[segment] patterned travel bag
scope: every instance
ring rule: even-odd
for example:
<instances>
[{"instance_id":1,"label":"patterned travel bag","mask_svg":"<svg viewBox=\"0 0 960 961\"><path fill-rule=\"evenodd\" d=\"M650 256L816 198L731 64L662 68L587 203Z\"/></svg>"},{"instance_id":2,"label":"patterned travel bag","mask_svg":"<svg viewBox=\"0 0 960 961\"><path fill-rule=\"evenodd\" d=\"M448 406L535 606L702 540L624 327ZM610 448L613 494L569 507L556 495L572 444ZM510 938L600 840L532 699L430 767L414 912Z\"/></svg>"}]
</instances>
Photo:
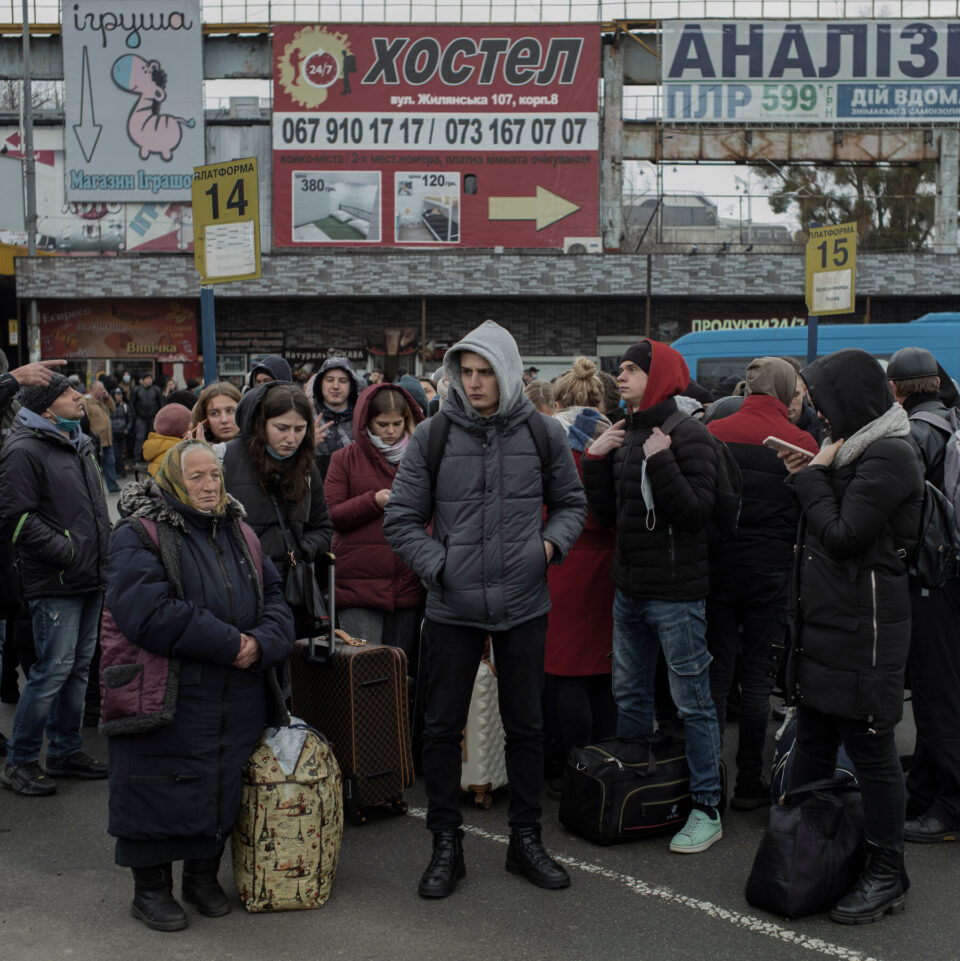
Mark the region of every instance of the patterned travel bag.
<instances>
[{"instance_id":1,"label":"patterned travel bag","mask_svg":"<svg viewBox=\"0 0 960 961\"><path fill-rule=\"evenodd\" d=\"M472 694L467 723L463 734L461 784L463 790L473 793L475 804L488 810L493 804L492 791L507 785L505 757L505 736L499 708L497 674L489 657L489 640L484 655L480 663Z\"/></svg>"},{"instance_id":2,"label":"patterned travel bag","mask_svg":"<svg viewBox=\"0 0 960 961\"><path fill-rule=\"evenodd\" d=\"M290 727L269 728L257 744L245 768L240 809L232 837L234 876L244 907L251 912L317 908L328 900L337 867L343 831L342 788L339 766L326 739L294 718Z\"/></svg>"}]
</instances>

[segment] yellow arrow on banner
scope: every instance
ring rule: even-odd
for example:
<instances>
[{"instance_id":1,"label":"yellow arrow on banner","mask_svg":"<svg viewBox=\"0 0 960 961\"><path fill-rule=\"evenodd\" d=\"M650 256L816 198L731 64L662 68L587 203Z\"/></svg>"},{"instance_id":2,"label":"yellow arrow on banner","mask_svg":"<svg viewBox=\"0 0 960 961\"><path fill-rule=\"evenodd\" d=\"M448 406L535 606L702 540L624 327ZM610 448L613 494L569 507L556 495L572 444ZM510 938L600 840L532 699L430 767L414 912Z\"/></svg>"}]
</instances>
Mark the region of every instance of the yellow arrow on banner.
<instances>
[{"instance_id":1,"label":"yellow arrow on banner","mask_svg":"<svg viewBox=\"0 0 960 961\"><path fill-rule=\"evenodd\" d=\"M562 219L579 210L579 206L538 185L535 197L490 197L489 202L489 221L506 220L535 220L538 231Z\"/></svg>"}]
</instances>

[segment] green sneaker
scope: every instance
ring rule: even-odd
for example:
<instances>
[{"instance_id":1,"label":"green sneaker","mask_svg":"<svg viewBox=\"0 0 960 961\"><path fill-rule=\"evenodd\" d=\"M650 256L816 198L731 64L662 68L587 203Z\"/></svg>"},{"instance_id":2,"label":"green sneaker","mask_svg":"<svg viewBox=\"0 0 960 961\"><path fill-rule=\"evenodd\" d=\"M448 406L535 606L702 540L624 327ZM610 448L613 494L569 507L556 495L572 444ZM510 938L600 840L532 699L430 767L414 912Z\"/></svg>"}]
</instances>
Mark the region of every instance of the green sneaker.
<instances>
[{"instance_id":1,"label":"green sneaker","mask_svg":"<svg viewBox=\"0 0 960 961\"><path fill-rule=\"evenodd\" d=\"M673 838L670 845L670 850L677 853L699 853L706 850L722 838L722 826L719 814L712 818L704 811L694 808L691 812L684 826Z\"/></svg>"}]
</instances>

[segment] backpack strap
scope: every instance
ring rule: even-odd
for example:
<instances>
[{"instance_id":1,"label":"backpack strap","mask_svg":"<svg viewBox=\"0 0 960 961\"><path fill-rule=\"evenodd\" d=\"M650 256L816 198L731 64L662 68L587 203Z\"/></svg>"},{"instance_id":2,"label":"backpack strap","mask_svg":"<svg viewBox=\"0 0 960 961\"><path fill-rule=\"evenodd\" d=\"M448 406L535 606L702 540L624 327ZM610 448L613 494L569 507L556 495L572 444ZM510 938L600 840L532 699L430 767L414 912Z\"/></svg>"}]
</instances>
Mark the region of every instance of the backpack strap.
<instances>
[{"instance_id":1,"label":"backpack strap","mask_svg":"<svg viewBox=\"0 0 960 961\"><path fill-rule=\"evenodd\" d=\"M678 425L691 416L678 408L668 416L660 427L661 431L665 434L669 435Z\"/></svg>"},{"instance_id":2,"label":"backpack strap","mask_svg":"<svg viewBox=\"0 0 960 961\"><path fill-rule=\"evenodd\" d=\"M918 411L909 415L909 421L919 421L930 425L948 434L953 434L957 428L955 412L951 411L950 421L943 417L928 411Z\"/></svg>"},{"instance_id":3,"label":"backpack strap","mask_svg":"<svg viewBox=\"0 0 960 961\"><path fill-rule=\"evenodd\" d=\"M445 415L441 409L432 419L430 433L428 440L427 459L431 485L431 501L435 499L436 482L451 424L449 417ZM541 464L541 470L545 487L548 474L549 456L549 443L543 416L534 408L526 422L532 436Z\"/></svg>"},{"instance_id":4,"label":"backpack strap","mask_svg":"<svg viewBox=\"0 0 960 961\"><path fill-rule=\"evenodd\" d=\"M253 560L262 586L263 582L263 559L262 546L256 534L250 526L242 520L238 522L241 533Z\"/></svg>"}]
</instances>

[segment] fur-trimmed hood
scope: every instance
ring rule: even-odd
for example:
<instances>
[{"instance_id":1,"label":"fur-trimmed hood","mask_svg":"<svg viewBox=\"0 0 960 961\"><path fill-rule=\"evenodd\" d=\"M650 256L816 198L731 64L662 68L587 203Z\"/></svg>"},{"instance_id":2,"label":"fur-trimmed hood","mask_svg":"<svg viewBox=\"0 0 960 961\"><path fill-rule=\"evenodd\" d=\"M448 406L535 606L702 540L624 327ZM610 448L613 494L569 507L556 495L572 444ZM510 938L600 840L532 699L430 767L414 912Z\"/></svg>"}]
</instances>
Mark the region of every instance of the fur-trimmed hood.
<instances>
[{"instance_id":1,"label":"fur-trimmed hood","mask_svg":"<svg viewBox=\"0 0 960 961\"><path fill-rule=\"evenodd\" d=\"M123 520L127 520L137 517L145 517L181 530L187 530L185 511L198 518L210 516L211 520L216 519L211 515L206 515L186 505L180 505L173 499L166 496L153 479L131 483L125 487L119 499L118 510ZM222 517L226 520L241 520L247 515L241 503L228 493L227 498L227 506Z\"/></svg>"}]
</instances>

